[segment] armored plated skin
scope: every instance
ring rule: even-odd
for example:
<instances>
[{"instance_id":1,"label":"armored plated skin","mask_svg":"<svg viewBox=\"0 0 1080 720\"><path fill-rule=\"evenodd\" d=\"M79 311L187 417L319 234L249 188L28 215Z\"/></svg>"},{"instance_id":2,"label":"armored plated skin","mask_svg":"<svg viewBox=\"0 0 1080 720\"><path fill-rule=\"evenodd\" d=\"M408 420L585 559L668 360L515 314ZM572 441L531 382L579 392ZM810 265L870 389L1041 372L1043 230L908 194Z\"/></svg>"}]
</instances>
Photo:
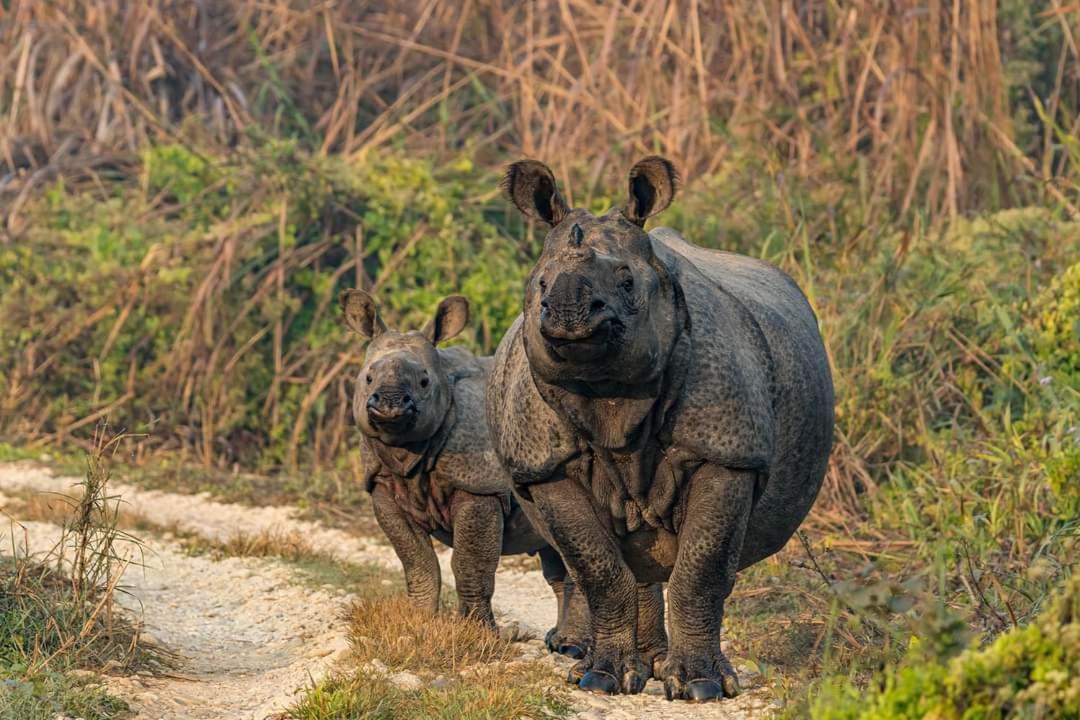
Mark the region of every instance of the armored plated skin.
<instances>
[{"instance_id":1,"label":"armored plated skin","mask_svg":"<svg viewBox=\"0 0 1080 720\"><path fill-rule=\"evenodd\" d=\"M544 573L555 594L559 611L559 624L547 634L551 649L580 658L588 645L588 616L582 595L576 592L558 555L528 521L511 492L510 479L491 451L484 411L484 388L491 358L477 358L463 348L439 349L436 345L457 335L468 320L468 302L458 295L445 299L423 332L400 333L387 330L378 315L373 298L360 290L346 290L341 299L345 324L364 337L371 338L353 397L353 415L362 433L365 488L371 493L375 516L404 567L408 596L433 612L437 609L441 583L440 568L431 540L432 536L455 550L451 561L461 613L495 627L491 603L499 555L539 552Z\"/></svg>"},{"instance_id":2,"label":"armored plated skin","mask_svg":"<svg viewBox=\"0 0 1080 720\"><path fill-rule=\"evenodd\" d=\"M644 219L668 206L675 192L676 176L667 160L648 157L631 170L628 205L599 217L565 206L548 169L530 160L511 166L505 186L513 202L527 215L551 225L542 254L526 286L524 312L500 344L488 382L488 418L494 450L511 474L524 510L559 551L589 602L596 650L570 674L585 690L638 693L650 674L663 680L668 697L708 701L738 692L737 675L719 649L723 605L733 586L736 571L779 550L796 530L818 494L831 448L834 398L830 370L813 311L795 283L779 269L756 259L695 247L667 227L644 232ZM669 584L670 647L656 587L667 580Z\"/></svg>"}]
</instances>

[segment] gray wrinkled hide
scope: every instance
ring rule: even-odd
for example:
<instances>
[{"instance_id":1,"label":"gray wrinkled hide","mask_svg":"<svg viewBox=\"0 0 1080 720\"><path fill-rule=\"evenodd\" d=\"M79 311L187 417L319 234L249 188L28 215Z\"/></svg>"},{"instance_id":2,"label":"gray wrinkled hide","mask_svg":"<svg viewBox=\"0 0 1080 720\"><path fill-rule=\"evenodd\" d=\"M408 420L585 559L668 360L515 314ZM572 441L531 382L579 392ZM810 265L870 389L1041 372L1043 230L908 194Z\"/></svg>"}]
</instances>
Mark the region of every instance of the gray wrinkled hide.
<instances>
[{"instance_id":1,"label":"gray wrinkled hide","mask_svg":"<svg viewBox=\"0 0 1080 720\"><path fill-rule=\"evenodd\" d=\"M736 571L780 550L807 514L822 483L832 441L834 395L828 361L813 312L798 286L778 268L752 258L694 247L672 229L657 228L646 236L632 227L671 199L675 176L666 160L651 158L635 166L653 185L644 188L631 172L631 204L599 218L564 206L545 167L530 162L515 164L507 175L508 194L524 213L536 212L553 227L526 291L526 308L499 345L487 387L488 416L494 450L510 471L524 510L560 553L588 603L596 649L572 671L570 680L593 692L640 692L649 674L663 680L668 699L715 700L738 693L737 675L719 647L724 604L734 585ZM567 348L580 356L553 357L549 339L588 337L591 332L611 335L621 349L616 359L590 361L596 344ZM612 286L624 259L652 294L652 308L628 310ZM663 608L650 584L668 581L670 649L664 630ZM623 325L615 331L597 321L613 311Z\"/></svg>"},{"instance_id":2,"label":"gray wrinkled hide","mask_svg":"<svg viewBox=\"0 0 1080 720\"><path fill-rule=\"evenodd\" d=\"M478 358L463 348L438 349L427 332L388 332L377 317L373 298L360 291L347 291L342 300L346 324L364 336L373 336L355 387L352 408L363 442L364 486L371 495L376 518L403 565L409 598L434 611L438 608L442 574L431 541L433 537L454 549L452 563L461 614L473 616L494 627L491 603L499 555L537 553L558 605L558 625L547 634L550 649L570 654L579 653L588 646L588 614L584 600L569 581L562 560L532 525L511 492L511 479L491 450L483 396L492 358ZM399 428L379 426L369 415L371 402L378 408L380 395L393 406L412 396L417 413L411 426ZM468 308L463 298L452 301L449 307ZM435 321L445 317L445 300Z\"/></svg>"},{"instance_id":3,"label":"gray wrinkled hide","mask_svg":"<svg viewBox=\"0 0 1080 720\"><path fill-rule=\"evenodd\" d=\"M828 362L813 313L799 288L786 274L768 263L744 256L696 247L668 227L650 231L654 251L680 283L690 315L690 340L682 389L672 406L655 471L646 482L644 514L654 514L676 532L677 495L688 474L705 462L759 473L758 496L748 526L740 567L745 567L779 550L805 517L820 487L832 442L834 396ZM530 371L522 340L520 316L498 348L489 384L489 414L495 448L520 486L545 481L563 464L579 462L594 451L577 430L542 398ZM619 500L632 503L630 489Z\"/></svg>"}]
</instances>

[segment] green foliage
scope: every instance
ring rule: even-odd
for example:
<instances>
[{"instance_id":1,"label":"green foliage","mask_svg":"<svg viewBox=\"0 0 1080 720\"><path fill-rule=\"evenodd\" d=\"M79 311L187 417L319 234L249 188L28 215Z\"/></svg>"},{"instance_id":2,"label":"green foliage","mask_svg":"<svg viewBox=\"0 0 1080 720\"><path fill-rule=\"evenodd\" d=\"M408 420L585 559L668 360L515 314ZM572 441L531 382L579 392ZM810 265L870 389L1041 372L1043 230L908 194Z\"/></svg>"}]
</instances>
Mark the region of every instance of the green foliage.
<instances>
[{"instance_id":1,"label":"green foliage","mask_svg":"<svg viewBox=\"0 0 1080 720\"><path fill-rule=\"evenodd\" d=\"M0 331L0 434L13 438L50 434L61 440L105 407L114 424L132 431L152 431L148 444L184 445L208 463L263 468L297 464L301 454L332 467L341 453L348 421L346 375L359 359L359 343L338 322L336 295L359 279L377 294L383 314L392 326L420 328L443 296L464 291L473 298L473 322L461 342L488 353L516 314L525 267L512 243L475 197L468 162L435 171L428 162L396 156L373 158L359 165L302 154L292 141L261 137L259 148L212 159L180 145L154 146L142 154L142 187L114 184L104 194L72 191L59 183L27 209L35 222L28 242L0 248L0 310L7 319ZM322 382L323 392L309 392L314 382Z\"/></svg>"},{"instance_id":2,"label":"green foliage","mask_svg":"<svg viewBox=\"0 0 1080 720\"><path fill-rule=\"evenodd\" d=\"M476 351L491 352L517 313L539 233L523 227L497 196L495 179L464 160L439 167L401 154L370 155L362 162L308 155L292 141L260 137L225 156L172 145L146 150L138 184L115 183L89 189L58 183L24 208L36 220L27 242L0 246L0 435L9 439L83 440L96 413L107 413L115 425L149 433L138 452L168 449L169 472L142 481L197 487L260 503L302 498L313 507L349 505L348 523L368 514L353 479L360 459L351 447L350 378L364 348L338 321L335 296L358 281L373 290L391 327L420 328L443 295L461 292L472 300L472 320L461 341ZM858 569L838 562L823 611L838 594L844 602L834 629L850 647L836 649L861 680L881 663L893 663L915 636L941 639L933 647L959 646L969 628L991 636L1034 617L1045 595L1067 574L1080 512L1080 398L1076 384L1077 267L1071 249L1080 245L1080 224L1045 208L1014 209L932 226L891 221L857 160L831 159L813 179L780 175L781 162L738 154L715 176L695 179L662 220L700 244L761 256L792 273L815 307L832 359L838 396L836 450L812 529L823 545L846 539L867 550ZM891 702L916 704L938 677L903 666ZM928 576L939 574L935 601L960 611L921 625L913 620ZM819 622L771 643L804 657L823 647ZM191 460L219 468L201 479L179 478ZM762 617L791 616L800 610L779 600ZM233 471L282 470L275 481ZM590 203L598 211L622 201L597 195ZM855 691L839 682L841 697Z\"/></svg>"},{"instance_id":3,"label":"green foliage","mask_svg":"<svg viewBox=\"0 0 1080 720\"><path fill-rule=\"evenodd\" d=\"M833 678L822 682L813 690L807 705L788 709L792 718L804 713L814 720L898 720L931 718L935 720L1004 720L1008 718L1080 718L1080 576L1072 578L1032 624L1006 632L984 648L973 648L945 661L925 651L925 643L915 643L899 666L885 670L878 684L862 692L849 681Z\"/></svg>"},{"instance_id":4,"label":"green foliage","mask_svg":"<svg viewBox=\"0 0 1080 720\"><path fill-rule=\"evenodd\" d=\"M1056 277L1051 284L1036 300L1036 329L1034 335L1035 352L1039 359L1046 364L1049 370L1057 374L1076 390L1080 392L1080 261Z\"/></svg>"},{"instance_id":5,"label":"green foliage","mask_svg":"<svg viewBox=\"0 0 1080 720\"><path fill-rule=\"evenodd\" d=\"M113 720L132 716L128 706L121 700L109 694L97 684L88 680L78 680L62 673L48 672L37 675L30 681L19 680L0 670L0 720L55 720L58 716L77 717L86 720Z\"/></svg>"}]
</instances>

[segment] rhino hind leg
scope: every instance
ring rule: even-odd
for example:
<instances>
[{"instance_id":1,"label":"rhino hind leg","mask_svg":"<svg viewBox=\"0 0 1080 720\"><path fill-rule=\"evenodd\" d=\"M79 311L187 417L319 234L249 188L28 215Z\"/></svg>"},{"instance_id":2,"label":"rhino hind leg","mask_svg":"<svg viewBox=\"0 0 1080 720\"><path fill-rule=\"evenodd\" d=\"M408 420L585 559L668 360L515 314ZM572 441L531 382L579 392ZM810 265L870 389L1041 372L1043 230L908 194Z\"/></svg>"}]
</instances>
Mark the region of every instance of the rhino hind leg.
<instances>
[{"instance_id":1,"label":"rhino hind leg","mask_svg":"<svg viewBox=\"0 0 1080 720\"><path fill-rule=\"evenodd\" d=\"M578 660L585 658L591 646L591 623L586 600L583 593L573 583L561 558L553 548L546 546L539 551L543 573L556 598L558 615L557 624L548 631L544 640L548 650Z\"/></svg>"},{"instance_id":2,"label":"rhino hind leg","mask_svg":"<svg viewBox=\"0 0 1080 720\"><path fill-rule=\"evenodd\" d=\"M576 682L581 689L602 694L641 693L650 672L642 661L637 642L637 584L613 540L607 533L592 508L590 497L582 486L573 480L563 478L532 486L530 490L533 501L550 534L552 541L587 600L592 622L593 650L569 672L568 682Z\"/></svg>"},{"instance_id":3,"label":"rhino hind leg","mask_svg":"<svg viewBox=\"0 0 1080 720\"><path fill-rule=\"evenodd\" d=\"M668 699L683 699L693 702L711 701L734 696L740 691L737 676L731 664L721 651L720 634L725 601L733 587L753 497L755 475L706 464L699 469L690 480L684 520L679 530L681 545L670 580L669 595L671 623L671 648L660 672Z\"/></svg>"},{"instance_id":4,"label":"rhino hind leg","mask_svg":"<svg viewBox=\"0 0 1080 720\"><path fill-rule=\"evenodd\" d=\"M495 576L502 546L503 522L502 507L498 497L473 495L459 491L455 493L451 511L454 550L451 561L459 603L459 613L463 616L476 618L494 630L495 621L491 603L495 584Z\"/></svg>"}]
</instances>

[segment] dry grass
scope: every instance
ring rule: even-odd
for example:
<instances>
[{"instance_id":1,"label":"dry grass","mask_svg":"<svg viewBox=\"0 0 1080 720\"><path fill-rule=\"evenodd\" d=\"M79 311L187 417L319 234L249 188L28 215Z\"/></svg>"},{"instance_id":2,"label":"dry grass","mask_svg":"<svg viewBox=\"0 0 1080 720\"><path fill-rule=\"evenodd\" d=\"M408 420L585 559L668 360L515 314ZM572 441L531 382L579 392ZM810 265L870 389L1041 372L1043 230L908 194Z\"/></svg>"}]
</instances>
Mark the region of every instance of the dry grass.
<instances>
[{"instance_id":1,"label":"dry grass","mask_svg":"<svg viewBox=\"0 0 1080 720\"><path fill-rule=\"evenodd\" d=\"M293 561L312 557L318 554L304 537L297 531L265 530L254 534L246 534L238 532L229 538L221 547L222 552L228 556L245 557L275 557Z\"/></svg>"},{"instance_id":2,"label":"dry grass","mask_svg":"<svg viewBox=\"0 0 1080 720\"><path fill-rule=\"evenodd\" d=\"M992 0L881 3L874 0L746 3L735 0L480 2L305 3L298 0L236 0L200 5L174 0L122 3L115 0L13 1L0 42L0 59L14 71L0 78L7 131L0 133L0 161L23 171L7 227L18 230L18 209L32 187L62 174L90 177L120 167L150 139L174 138L186 123L220 142L233 143L253 124L305 138L314 147L360 159L373 149L403 142L424 153L469 153L501 160L506 153L544 157L565 177L571 167L588 168L585 182L565 189L578 202L592 195L609 169L622 173L628 156L663 150L692 176L722 169L741 139L776 148L774 171L809 172L814 164L858 155L866 160L864 184L904 211L922 203L931 214L957 214L984 197L1017 195L1019 175L1035 182L1032 190L1074 205L1058 181L1069 161L1052 140L1054 122L1070 133L1075 125L1078 14L1054 0L1037 22L1060 31L1063 40L1052 64L1040 136L1027 145L1014 129L1013 110L1029 98L1009 92L1004 61L1031 39L1000 26L1019 11Z\"/></svg>"},{"instance_id":3,"label":"dry grass","mask_svg":"<svg viewBox=\"0 0 1080 720\"><path fill-rule=\"evenodd\" d=\"M363 599L354 604L348 615L352 670L327 679L310 688L299 703L289 710L287 716L299 720L329 720L333 718L383 718L387 720L427 718L459 718L473 720L509 720L562 717L569 713L566 688L551 671L551 667L540 662L517 660L514 646L479 623L447 613L433 614L421 611L401 594L393 598ZM406 689L394 683L392 672L409 671L418 674L424 686L417 690Z\"/></svg>"},{"instance_id":4,"label":"dry grass","mask_svg":"<svg viewBox=\"0 0 1080 720\"><path fill-rule=\"evenodd\" d=\"M285 717L297 720L337 720L341 718L377 718L381 720L432 720L452 718L456 720L547 720L568 716L571 709L564 689L551 682L549 669L538 663L518 663L510 666L490 667L468 681L456 679L435 687L426 687L418 691L408 691L397 686L384 674L360 672L330 678L309 689L301 701L286 712Z\"/></svg>"},{"instance_id":5,"label":"dry grass","mask_svg":"<svg viewBox=\"0 0 1080 720\"><path fill-rule=\"evenodd\" d=\"M50 493L21 492L13 494L5 494L0 502L0 513L22 522L44 522L58 524L62 523L70 518L72 510L79 502L80 498Z\"/></svg>"},{"instance_id":6,"label":"dry grass","mask_svg":"<svg viewBox=\"0 0 1080 720\"><path fill-rule=\"evenodd\" d=\"M351 607L348 618L350 639L353 645L355 658L360 664L377 659L394 669L436 673L456 672L470 665L512 660L515 655L512 642L502 638L481 623L445 612L434 614L419 611L414 603L402 596L383 599L361 599Z\"/></svg>"}]
</instances>

